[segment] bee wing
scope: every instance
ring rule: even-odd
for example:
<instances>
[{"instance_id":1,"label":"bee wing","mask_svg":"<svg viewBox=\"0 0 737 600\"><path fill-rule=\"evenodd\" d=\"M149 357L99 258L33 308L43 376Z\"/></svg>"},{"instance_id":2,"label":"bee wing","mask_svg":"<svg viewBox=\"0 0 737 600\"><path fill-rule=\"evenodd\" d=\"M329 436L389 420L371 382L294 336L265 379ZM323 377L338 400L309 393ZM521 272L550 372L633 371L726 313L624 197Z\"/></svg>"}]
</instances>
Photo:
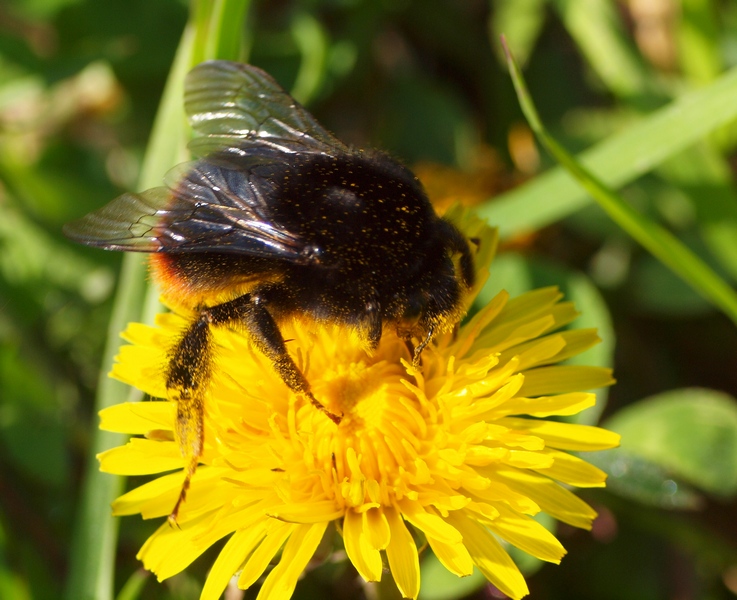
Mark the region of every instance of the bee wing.
<instances>
[{"instance_id":1,"label":"bee wing","mask_svg":"<svg viewBox=\"0 0 737 600\"><path fill-rule=\"evenodd\" d=\"M267 74L256 67L225 61L208 61L191 70L185 82L185 109L193 127L200 136L191 142L190 149L200 160L175 167L166 179L167 187L158 187L139 193L124 194L98 210L64 227L66 235L77 242L113 250L152 252L229 252L301 262L309 260L315 249L300 236L274 223L269 212L268 199L275 183L258 172L267 173L269 165L283 163L294 153L340 155L350 150L326 130Z\"/></svg>"},{"instance_id":2,"label":"bee wing","mask_svg":"<svg viewBox=\"0 0 737 600\"><path fill-rule=\"evenodd\" d=\"M194 156L200 157L218 153L247 153L249 149L268 148L284 153L316 153L332 155L345 153L349 149L318 123L316 119L275 82L271 76L256 67L222 60L203 62L192 69L185 80L185 108L192 126L199 135L190 144L190 150Z\"/></svg>"},{"instance_id":3,"label":"bee wing","mask_svg":"<svg viewBox=\"0 0 737 600\"><path fill-rule=\"evenodd\" d=\"M155 232L159 220L157 213L166 205L171 191L165 187L156 187L140 193L125 193L101 208L75 221L65 224L63 230L67 237L79 243L114 250L153 252L159 250L161 246Z\"/></svg>"},{"instance_id":4,"label":"bee wing","mask_svg":"<svg viewBox=\"0 0 737 600\"><path fill-rule=\"evenodd\" d=\"M68 237L80 243L112 250L151 252L224 252L266 258L274 258L300 263L309 261L314 250L302 237L281 227L271 219L265 199L273 183L250 170L269 160L257 155L251 159L251 164L241 161L239 170L226 169L205 159L176 166L167 176L170 187L156 187L140 193L125 193L105 206L65 226L64 231Z\"/></svg>"}]
</instances>

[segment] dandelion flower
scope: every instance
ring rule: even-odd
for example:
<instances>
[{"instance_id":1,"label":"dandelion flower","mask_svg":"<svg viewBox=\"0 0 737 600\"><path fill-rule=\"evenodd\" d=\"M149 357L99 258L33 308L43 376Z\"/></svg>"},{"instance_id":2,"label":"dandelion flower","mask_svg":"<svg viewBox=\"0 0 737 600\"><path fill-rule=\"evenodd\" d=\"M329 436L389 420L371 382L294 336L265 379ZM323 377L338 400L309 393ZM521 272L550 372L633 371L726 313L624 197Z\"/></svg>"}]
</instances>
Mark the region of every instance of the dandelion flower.
<instances>
[{"instance_id":1,"label":"dandelion flower","mask_svg":"<svg viewBox=\"0 0 737 600\"><path fill-rule=\"evenodd\" d=\"M527 594L526 582L505 549L511 544L544 561L558 563L566 551L556 538L531 517L542 511L572 526L590 528L596 513L568 488L604 486L605 473L568 452L600 450L618 445L618 435L596 428L548 419L575 414L595 403L591 390L612 383L610 371L600 368L557 364L598 342L594 330L560 330L578 314L555 288L544 288L512 299L502 292L453 333L440 336L422 353L422 370L415 369L405 342L387 330L377 350L368 355L359 338L334 325L310 325L298 320L282 325L290 350L311 383L315 395L331 411L344 417L338 425L284 385L269 363L241 333L221 328L214 331L217 353L212 383L206 401L204 453L175 528L165 521L140 550L139 559L162 580L181 571L218 540L228 537L210 571L200 598L217 599L234 574L241 589L261 582L259 600L288 599L331 523L341 532L347 558L366 581L379 581L386 564L403 597L416 599L421 585L418 548L426 542L444 566L459 577L470 575L475 565L497 588L514 599ZM115 515L141 514L145 518L166 518L177 499L184 476L184 461L174 437L176 409L170 401L120 404L102 411L102 428L141 436L100 455L102 470L123 475L164 474L116 499ZM158 398L166 397L164 377L167 354L188 322L186 315L160 314L154 327L132 323L112 375ZM494 251L493 234L478 222L465 219L465 233L482 239L477 263L482 281Z\"/></svg>"}]
</instances>

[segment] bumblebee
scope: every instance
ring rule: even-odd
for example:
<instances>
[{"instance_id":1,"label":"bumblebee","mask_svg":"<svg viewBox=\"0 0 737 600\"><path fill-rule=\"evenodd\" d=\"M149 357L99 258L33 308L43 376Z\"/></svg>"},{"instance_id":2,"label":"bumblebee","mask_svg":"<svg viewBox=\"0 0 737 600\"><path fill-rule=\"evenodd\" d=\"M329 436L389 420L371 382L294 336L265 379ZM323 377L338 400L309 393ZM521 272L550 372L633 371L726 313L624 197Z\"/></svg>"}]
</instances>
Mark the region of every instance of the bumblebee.
<instances>
[{"instance_id":1,"label":"bumblebee","mask_svg":"<svg viewBox=\"0 0 737 600\"><path fill-rule=\"evenodd\" d=\"M165 379L169 399L177 402L176 436L185 460L185 481L169 521L174 523L203 451L203 409L212 369L212 327L238 327L246 330L256 348L267 357L286 386L304 397L339 426L341 415L331 413L311 392L310 385L290 355L278 324L294 316L344 325L357 331L369 351L377 347L385 327L393 327L414 349L414 364L435 333L451 329L463 317L462 298L474 280L473 258L468 242L452 224L437 216L414 173L383 153L354 149L337 140L265 72L252 66L226 61L209 61L196 66L185 79L184 107L196 135L189 147L195 160L178 166L167 175L164 186L137 193L125 193L100 209L65 227L65 234L76 242L109 250L151 252L151 269L164 297L174 304L195 309L196 316L171 351Z\"/></svg>"}]
</instances>

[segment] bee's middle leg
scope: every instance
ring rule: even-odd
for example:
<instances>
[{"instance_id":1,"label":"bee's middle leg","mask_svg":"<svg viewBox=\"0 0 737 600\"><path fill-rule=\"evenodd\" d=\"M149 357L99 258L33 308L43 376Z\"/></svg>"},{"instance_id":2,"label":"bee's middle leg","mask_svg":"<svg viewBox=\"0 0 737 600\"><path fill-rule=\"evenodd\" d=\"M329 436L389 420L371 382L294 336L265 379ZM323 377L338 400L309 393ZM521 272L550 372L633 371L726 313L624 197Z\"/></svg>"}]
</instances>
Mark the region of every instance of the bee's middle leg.
<instances>
[{"instance_id":1,"label":"bee's middle leg","mask_svg":"<svg viewBox=\"0 0 737 600\"><path fill-rule=\"evenodd\" d=\"M241 296L233 300L202 311L213 325L221 325L240 324L246 328L258 350L271 360L275 369L283 381L292 391L305 395L313 405L337 424L342 418L331 412L314 397L308 381L289 354L283 337L274 318L266 307L271 302L278 301L278 289L272 288L261 293L255 292Z\"/></svg>"}]
</instances>

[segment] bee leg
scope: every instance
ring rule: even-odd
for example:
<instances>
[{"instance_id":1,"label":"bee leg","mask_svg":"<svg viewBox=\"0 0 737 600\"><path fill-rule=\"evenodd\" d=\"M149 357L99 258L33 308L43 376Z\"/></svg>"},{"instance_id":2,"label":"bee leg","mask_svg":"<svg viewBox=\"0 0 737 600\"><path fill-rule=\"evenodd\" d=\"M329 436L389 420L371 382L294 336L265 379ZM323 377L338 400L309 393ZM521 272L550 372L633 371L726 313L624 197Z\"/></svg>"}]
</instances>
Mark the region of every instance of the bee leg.
<instances>
[{"instance_id":1,"label":"bee leg","mask_svg":"<svg viewBox=\"0 0 737 600\"><path fill-rule=\"evenodd\" d=\"M175 431L182 454L185 459L185 478L177 501L168 519L171 526L176 526L178 513L181 506L185 499L203 451L204 433L204 397L210 381L211 367L211 334L207 317L202 314L187 330L172 352L167 371L166 386L169 399L177 402L177 414Z\"/></svg>"},{"instance_id":2,"label":"bee leg","mask_svg":"<svg viewBox=\"0 0 737 600\"><path fill-rule=\"evenodd\" d=\"M287 386L296 393L304 394L315 407L339 425L342 417L331 412L315 398L311 391L309 383L288 353L283 337L271 314L266 308L268 292L274 293L276 289L272 288L260 294L256 292L244 295L231 301L211 308L205 312L213 325L241 324L245 326L258 350L271 360L276 371Z\"/></svg>"},{"instance_id":3,"label":"bee leg","mask_svg":"<svg viewBox=\"0 0 737 600\"><path fill-rule=\"evenodd\" d=\"M370 350L375 350L379 345L382 334L382 317L379 302L376 300L371 300L366 304L363 322L367 343Z\"/></svg>"},{"instance_id":4,"label":"bee leg","mask_svg":"<svg viewBox=\"0 0 737 600\"><path fill-rule=\"evenodd\" d=\"M429 326L426 337L414 348L413 359L413 366L416 368L420 367L421 363L421 354L425 347L429 344L432 339L433 335L433 327Z\"/></svg>"}]
</instances>

